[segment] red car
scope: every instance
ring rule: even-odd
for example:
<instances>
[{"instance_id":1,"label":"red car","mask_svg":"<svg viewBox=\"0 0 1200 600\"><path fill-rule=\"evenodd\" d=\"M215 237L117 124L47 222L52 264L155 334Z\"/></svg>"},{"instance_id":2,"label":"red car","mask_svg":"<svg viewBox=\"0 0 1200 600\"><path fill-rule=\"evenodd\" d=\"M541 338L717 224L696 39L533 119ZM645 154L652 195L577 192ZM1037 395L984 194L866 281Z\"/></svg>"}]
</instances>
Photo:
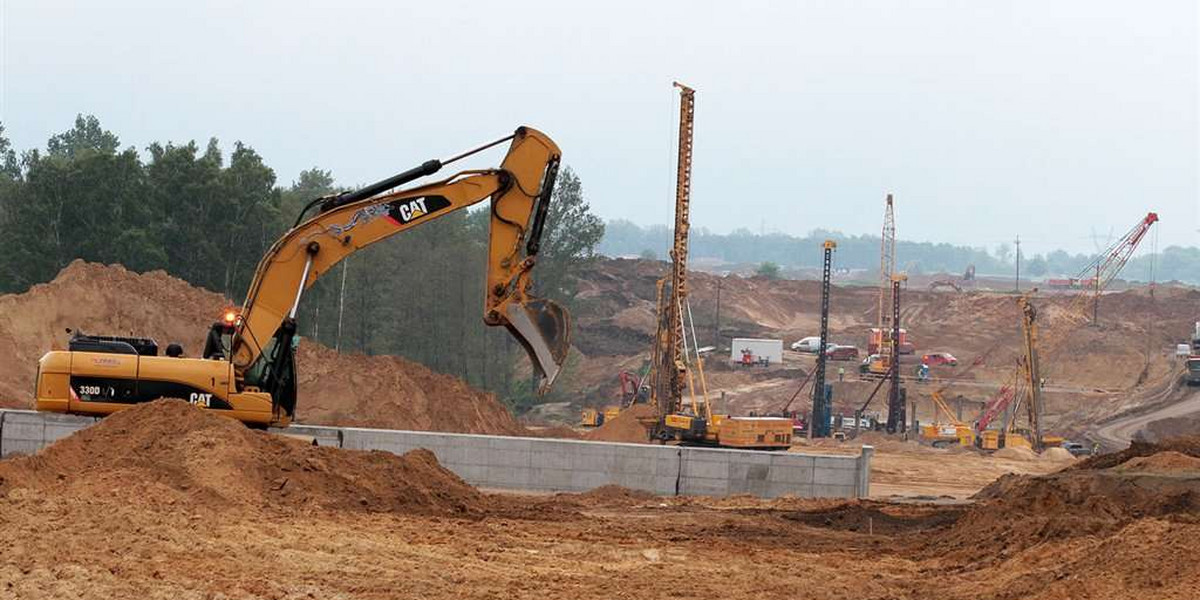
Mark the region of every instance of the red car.
<instances>
[{"instance_id":1,"label":"red car","mask_svg":"<svg viewBox=\"0 0 1200 600\"><path fill-rule=\"evenodd\" d=\"M858 349L854 346L840 345L830 345L826 350L826 356L828 360L841 360L845 361L856 360L859 355Z\"/></svg>"},{"instance_id":2,"label":"red car","mask_svg":"<svg viewBox=\"0 0 1200 600\"><path fill-rule=\"evenodd\" d=\"M958 362L957 358L951 354L946 352L938 352L936 353L925 354L922 358L921 362L931 367L940 365L957 366Z\"/></svg>"}]
</instances>

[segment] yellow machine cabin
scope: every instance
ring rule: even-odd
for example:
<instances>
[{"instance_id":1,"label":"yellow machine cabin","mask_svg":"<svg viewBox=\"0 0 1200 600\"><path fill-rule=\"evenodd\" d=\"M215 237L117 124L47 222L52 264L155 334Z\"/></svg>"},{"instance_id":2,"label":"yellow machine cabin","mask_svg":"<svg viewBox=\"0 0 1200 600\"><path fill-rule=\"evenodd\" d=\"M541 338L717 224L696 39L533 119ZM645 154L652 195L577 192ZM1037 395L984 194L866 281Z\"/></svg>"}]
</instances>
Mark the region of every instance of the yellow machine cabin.
<instances>
[{"instance_id":1,"label":"yellow machine cabin","mask_svg":"<svg viewBox=\"0 0 1200 600\"><path fill-rule=\"evenodd\" d=\"M296 315L303 293L344 258L367 246L490 198L490 231L483 318L488 326L504 326L526 350L545 391L558 374L569 347L569 316L558 304L530 295L530 274L536 263L561 154L553 140L540 132L523 126L509 136L442 161L435 159L365 188L312 200L300 213L294 226L277 241L260 261L240 312L231 309L210 329L201 357L183 357L179 346L169 345L165 356L159 356L157 342L142 338L91 335L75 332L66 351L52 351L40 358L36 389L36 410L103 416L135 404L165 397L176 397L256 426L285 425L294 417L296 406L295 347L298 341ZM447 179L396 191L398 187L437 172L445 165L506 142L511 142L500 168L464 171Z\"/></svg>"}]
</instances>

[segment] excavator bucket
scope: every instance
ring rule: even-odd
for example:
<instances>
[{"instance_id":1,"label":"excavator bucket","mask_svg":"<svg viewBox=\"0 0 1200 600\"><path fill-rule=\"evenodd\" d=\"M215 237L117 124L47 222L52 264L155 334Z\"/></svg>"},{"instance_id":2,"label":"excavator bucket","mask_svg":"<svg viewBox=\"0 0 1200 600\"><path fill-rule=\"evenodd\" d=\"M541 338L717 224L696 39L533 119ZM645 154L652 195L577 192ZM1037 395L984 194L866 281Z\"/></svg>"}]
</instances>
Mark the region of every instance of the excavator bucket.
<instances>
[{"instance_id":1,"label":"excavator bucket","mask_svg":"<svg viewBox=\"0 0 1200 600\"><path fill-rule=\"evenodd\" d=\"M570 345L569 332L569 314L562 306L550 300L544 299L533 299L524 304L514 303L507 305L507 329L523 346L530 358L536 373L542 378L539 394L545 393L558 375L566 359Z\"/></svg>"}]
</instances>

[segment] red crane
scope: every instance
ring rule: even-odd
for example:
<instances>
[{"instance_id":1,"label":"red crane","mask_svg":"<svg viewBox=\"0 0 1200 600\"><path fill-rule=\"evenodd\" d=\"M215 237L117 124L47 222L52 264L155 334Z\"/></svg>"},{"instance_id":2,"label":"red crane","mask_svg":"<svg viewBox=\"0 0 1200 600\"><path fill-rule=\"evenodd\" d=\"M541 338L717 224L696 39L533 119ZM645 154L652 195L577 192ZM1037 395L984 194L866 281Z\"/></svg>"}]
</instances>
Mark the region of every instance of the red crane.
<instances>
[{"instance_id":1,"label":"red crane","mask_svg":"<svg viewBox=\"0 0 1200 600\"><path fill-rule=\"evenodd\" d=\"M1036 309L1023 310L1023 330L1026 334L1025 352L1013 383L1004 385L992 398L985 407L976 425L976 431L982 433L994 419L1010 407L1014 401L1021 402L1028 401L1031 434L1036 436L1031 442L1034 448L1040 449L1040 378L1037 374L1039 357L1050 355L1067 338L1066 334L1075 327L1059 328L1039 343L1037 339L1036 325L1033 321ZM1084 275L1094 273L1094 283L1090 281L1093 301L1093 321L1096 316L1099 295L1121 271L1158 217L1156 213L1150 212L1116 242L1083 270ZM1086 318L1083 313L1084 303L1090 294L1082 291L1074 297L1067 307L1067 318L1076 317L1081 321ZM1030 305L1031 292L1020 298L1023 309Z\"/></svg>"}]
</instances>

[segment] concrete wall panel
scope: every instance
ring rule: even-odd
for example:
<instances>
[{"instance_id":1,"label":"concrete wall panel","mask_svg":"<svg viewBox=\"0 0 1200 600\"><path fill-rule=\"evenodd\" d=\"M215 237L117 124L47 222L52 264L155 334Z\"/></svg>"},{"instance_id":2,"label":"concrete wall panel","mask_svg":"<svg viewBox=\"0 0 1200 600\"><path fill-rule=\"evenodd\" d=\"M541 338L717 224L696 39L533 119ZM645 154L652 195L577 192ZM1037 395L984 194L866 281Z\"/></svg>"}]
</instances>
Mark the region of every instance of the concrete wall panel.
<instances>
[{"instance_id":1,"label":"concrete wall panel","mask_svg":"<svg viewBox=\"0 0 1200 600\"><path fill-rule=\"evenodd\" d=\"M794 496L865 497L869 492L871 447L864 447L860 456L845 456L648 445L460 434L294 425L274 432L313 438L320 445L359 450L378 450L401 454L421 447L430 450L446 468L479 487L535 491L585 491L608 484L665 495L709 495L750 494L763 497ZM97 421L93 418L0 409L0 456L33 452Z\"/></svg>"}]
</instances>

